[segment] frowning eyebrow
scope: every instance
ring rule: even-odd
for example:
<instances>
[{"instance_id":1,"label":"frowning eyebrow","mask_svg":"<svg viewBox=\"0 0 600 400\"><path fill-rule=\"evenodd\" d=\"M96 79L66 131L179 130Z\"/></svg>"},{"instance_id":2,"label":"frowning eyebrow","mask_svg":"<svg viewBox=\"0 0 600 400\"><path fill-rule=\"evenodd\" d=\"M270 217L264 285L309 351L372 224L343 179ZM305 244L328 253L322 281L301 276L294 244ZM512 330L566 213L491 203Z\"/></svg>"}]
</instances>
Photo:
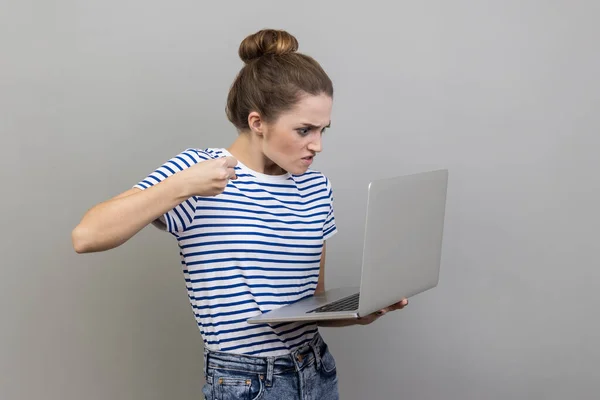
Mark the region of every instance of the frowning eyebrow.
<instances>
[{"instance_id":1,"label":"frowning eyebrow","mask_svg":"<svg viewBox=\"0 0 600 400\"><path fill-rule=\"evenodd\" d=\"M322 126L316 125L315 125L308 123L303 123L302 125L305 127L313 129L320 129L321 127ZM322 128L330 128L331 126L331 121L327 125Z\"/></svg>"}]
</instances>

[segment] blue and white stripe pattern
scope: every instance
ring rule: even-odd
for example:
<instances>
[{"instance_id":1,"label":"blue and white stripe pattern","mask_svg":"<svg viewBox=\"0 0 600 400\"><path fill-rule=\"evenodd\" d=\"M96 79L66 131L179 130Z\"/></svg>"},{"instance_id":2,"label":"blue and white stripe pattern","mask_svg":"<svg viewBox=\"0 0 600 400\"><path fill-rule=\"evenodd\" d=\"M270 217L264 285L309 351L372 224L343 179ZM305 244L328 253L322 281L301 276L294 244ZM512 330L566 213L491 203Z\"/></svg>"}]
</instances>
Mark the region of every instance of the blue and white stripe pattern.
<instances>
[{"instance_id":1,"label":"blue and white stripe pattern","mask_svg":"<svg viewBox=\"0 0 600 400\"><path fill-rule=\"evenodd\" d=\"M239 162L236 168L237 179L230 181L222 194L212 197L194 196L165 214L165 229L177 238L189 298L206 347L212 350L251 355L270 356L286 354L309 341L317 331L316 323L296 323L252 325L245 322L250 317L295 301L313 294L318 281L323 242L337 232L333 209L333 197L330 182L322 173L312 170L300 175L271 176L257 173ZM145 189L182 170L202 161L230 155L226 149L187 149L167 162L135 186L141 189Z\"/></svg>"}]
</instances>

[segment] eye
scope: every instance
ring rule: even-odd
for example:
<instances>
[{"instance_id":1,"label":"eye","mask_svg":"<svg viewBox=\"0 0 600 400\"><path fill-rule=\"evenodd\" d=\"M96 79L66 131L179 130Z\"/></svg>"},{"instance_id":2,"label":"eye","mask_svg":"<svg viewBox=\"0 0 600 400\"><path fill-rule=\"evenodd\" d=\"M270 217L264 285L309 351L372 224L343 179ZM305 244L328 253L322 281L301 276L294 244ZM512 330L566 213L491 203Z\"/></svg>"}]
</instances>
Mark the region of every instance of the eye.
<instances>
[{"instance_id":1,"label":"eye","mask_svg":"<svg viewBox=\"0 0 600 400\"><path fill-rule=\"evenodd\" d=\"M302 136L307 136L309 134L310 130L310 128L300 128L296 131Z\"/></svg>"}]
</instances>

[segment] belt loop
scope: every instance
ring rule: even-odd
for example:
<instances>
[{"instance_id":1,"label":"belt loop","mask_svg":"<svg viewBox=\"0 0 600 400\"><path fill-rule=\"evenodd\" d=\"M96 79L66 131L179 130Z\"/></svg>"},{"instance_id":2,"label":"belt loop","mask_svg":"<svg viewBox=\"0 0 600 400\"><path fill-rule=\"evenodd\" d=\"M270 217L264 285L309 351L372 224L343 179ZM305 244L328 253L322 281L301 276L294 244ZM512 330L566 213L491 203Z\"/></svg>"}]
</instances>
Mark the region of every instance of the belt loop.
<instances>
[{"instance_id":1,"label":"belt loop","mask_svg":"<svg viewBox=\"0 0 600 400\"><path fill-rule=\"evenodd\" d=\"M321 358L319 345L318 347L316 343L310 343L310 347L311 347L315 357L315 361L317 370L319 370L321 367Z\"/></svg>"},{"instance_id":2,"label":"belt loop","mask_svg":"<svg viewBox=\"0 0 600 400\"><path fill-rule=\"evenodd\" d=\"M208 374L208 351L205 347L204 352L204 357L203 355L204 361L204 377L206 381Z\"/></svg>"},{"instance_id":3,"label":"belt loop","mask_svg":"<svg viewBox=\"0 0 600 400\"><path fill-rule=\"evenodd\" d=\"M273 375L274 365L274 358L272 357L268 357L267 360L267 367L266 384L267 388L272 386Z\"/></svg>"}]
</instances>

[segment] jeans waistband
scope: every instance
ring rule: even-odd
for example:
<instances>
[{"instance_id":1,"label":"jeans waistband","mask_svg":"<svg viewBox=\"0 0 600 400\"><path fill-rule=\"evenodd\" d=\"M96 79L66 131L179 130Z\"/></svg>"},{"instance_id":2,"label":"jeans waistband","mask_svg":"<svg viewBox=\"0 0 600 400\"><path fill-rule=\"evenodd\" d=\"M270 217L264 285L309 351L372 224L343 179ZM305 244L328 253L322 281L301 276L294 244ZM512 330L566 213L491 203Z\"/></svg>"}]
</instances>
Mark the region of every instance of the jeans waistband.
<instances>
[{"instance_id":1,"label":"jeans waistband","mask_svg":"<svg viewBox=\"0 0 600 400\"><path fill-rule=\"evenodd\" d=\"M327 346L318 331L311 341L286 355L275 356L271 357L253 356L215 351L204 349L204 358L205 378L208 378L208 370L221 368L225 369L238 371L244 373L252 373L263 375L267 386L271 386L273 375L288 373L292 371L299 371L314 362L320 368L321 358L327 349Z\"/></svg>"}]
</instances>

